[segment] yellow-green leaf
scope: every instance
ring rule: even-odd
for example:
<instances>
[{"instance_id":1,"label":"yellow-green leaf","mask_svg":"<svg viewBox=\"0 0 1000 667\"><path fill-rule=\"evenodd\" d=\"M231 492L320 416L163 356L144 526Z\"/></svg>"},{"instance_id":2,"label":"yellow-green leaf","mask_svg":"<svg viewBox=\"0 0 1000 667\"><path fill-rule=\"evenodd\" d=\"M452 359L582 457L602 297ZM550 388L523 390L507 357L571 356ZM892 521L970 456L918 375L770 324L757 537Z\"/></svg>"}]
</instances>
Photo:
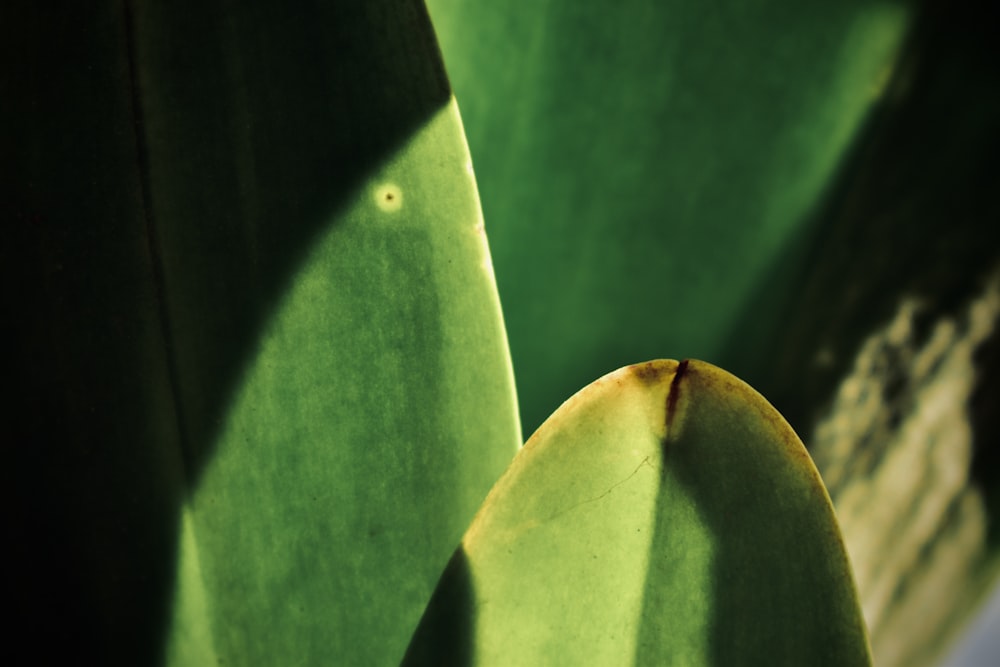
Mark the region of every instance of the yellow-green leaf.
<instances>
[{"instance_id":1,"label":"yellow-green leaf","mask_svg":"<svg viewBox=\"0 0 1000 667\"><path fill-rule=\"evenodd\" d=\"M467 634L451 644L454 660L479 665L593 664L608 665L867 665L870 661L865 631L840 534L824 487L800 440L771 405L744 382L704 362L656 361L621 369L598 380L570 399L540 427L493 490L466 534L409 653L413 662L424 660L430 647L445 642L447 607L461 606L472 616Z\"/></svg>"}]
</instances>

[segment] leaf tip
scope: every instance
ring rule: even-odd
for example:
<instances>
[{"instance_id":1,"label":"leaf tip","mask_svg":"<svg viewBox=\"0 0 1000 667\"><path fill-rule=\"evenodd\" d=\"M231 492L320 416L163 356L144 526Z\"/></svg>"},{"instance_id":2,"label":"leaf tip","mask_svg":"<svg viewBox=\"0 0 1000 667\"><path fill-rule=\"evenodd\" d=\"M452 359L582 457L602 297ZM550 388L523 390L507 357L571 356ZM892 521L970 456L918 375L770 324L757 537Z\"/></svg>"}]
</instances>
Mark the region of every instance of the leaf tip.
<instances>
[{"instance_id":1,"label":"leaf tip","mask_svg":"<svg viewBox=\"0 0 1000 667\"><path fill-rule=\"evenodd\" d=\"M682 378L686 375L690 359L684 359L678 364L670 385L667 396L665 415L665 425L668 433L676 411L677 404L680 394L680 386Z\"/></svg>"}]
</instances>

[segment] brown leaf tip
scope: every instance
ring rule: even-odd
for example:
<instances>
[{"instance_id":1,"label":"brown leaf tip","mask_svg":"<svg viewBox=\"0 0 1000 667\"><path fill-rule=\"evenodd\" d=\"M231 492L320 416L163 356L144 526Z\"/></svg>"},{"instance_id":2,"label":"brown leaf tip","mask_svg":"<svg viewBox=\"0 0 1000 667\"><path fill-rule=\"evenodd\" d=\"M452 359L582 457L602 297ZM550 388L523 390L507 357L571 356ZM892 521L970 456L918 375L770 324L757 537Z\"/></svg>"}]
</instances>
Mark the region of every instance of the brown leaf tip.
<instances>
[{"instance_id":1,"label":"brown leaf tip","mask_svg":"<svg viewBox=\"0 0 1000 667\"><path fill-rule=\"evenodd\" d=\"M644 383L651 385L656 384L659 380L661 375L665 369L663 364L655 361L650 361L643 364L634 365L630 368L635 377Z\"/></svg>"},{"instance_id":2,"label":"brown leaf tip","mask_svg":"<svg viewBox=\"0 0 1000 667\"><path fill-rule=\"evenodd\" d=\"M684 359L678 364L667 395L665 420L667 430L669 431L675 412L680 393L680 384L687 371L689 363L689 359Z\"/></svg>"}]
</instances>

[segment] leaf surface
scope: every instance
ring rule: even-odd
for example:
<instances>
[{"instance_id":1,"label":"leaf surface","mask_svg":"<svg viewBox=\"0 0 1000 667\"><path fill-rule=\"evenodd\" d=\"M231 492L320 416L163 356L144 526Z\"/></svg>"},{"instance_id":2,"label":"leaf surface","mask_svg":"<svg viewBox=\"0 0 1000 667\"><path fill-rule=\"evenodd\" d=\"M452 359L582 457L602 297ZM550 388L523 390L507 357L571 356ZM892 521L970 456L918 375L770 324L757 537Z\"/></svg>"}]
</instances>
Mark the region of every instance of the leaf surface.
<instances>
[{"instance_id":1,"label":"leaf surface","mask_svg":"<svg viewBox=\"0 0 1000 667\"><path fill-rule=\"evenodd\" d=\"M64 11L16 0L0 8L6 126L2 220L12 222L4 251L3 303L17 323L8 379L18 388L5 441L12 441L17 553L23 563L17 596L39 664L194 665L397 664L449 555L483 499L520 444L510 363L469 154L426 10L415 0L320 2L96 2Z\"/></svg>"},{"instance_id":2,"label":"leaf surface","mask_svg":"<svg viewBox=\"0 0 1000 667\"><path fill-rule=\"evenodd\" d=\"M909 2L852 0L817 7L784 0L751 0L732 6L676 0L578 3L572 0L517 1L502 3L428 0L451 78L464 113L472 153L476 157L485 214L495 227L493 250L520 390L524 433L529 434L572 392L604 371L667 349L706 359L726 358L733 368L753 360L785 296L797 283L789 271L799 265L784 260L806 247L816 216L871 114L880 105L910 23ZM672 309L648 307L667 300ZM758 293L767 279L770 292Z\"/></svg>"},{"instance_id":3,"label":"leaf surface","mask_svg":"<svg viewBox=\"0 0 1000 667\"><path fill-rule=\"evenodd\" d=\"M331 659L348 664L392 664L398 662L453 546L492 483L517 449L516 408L490 263L456 105L450 104L360 188L352 205L334 215L327 235L316 243L267 329L222 427L214 455L184 511L194 539L182 541L180 580L206 604L179 604L170 664L192 664L193 656L214 655L236 664L326 664ZM186 578L200 575L203 589Z\"/></svg>"},{"instance_id":4,"label":"leaf surface","mask_svg":"<svg viewBox=\"0 0 1000 667\"><path fill-rule=\"evenodd\" d=\"M726 372L703 362L656 361L621 369L598 380L570 399L537 431L493 490L468 531L411 650L414 662L426 645L441 641L433 622L439 606L464 603L472 618L467 647L454 651L472 664L733 665L866 665L871 661L849 566L827 494L804 447L782 417L755 390Z\"/></svg>"}]
</instances>

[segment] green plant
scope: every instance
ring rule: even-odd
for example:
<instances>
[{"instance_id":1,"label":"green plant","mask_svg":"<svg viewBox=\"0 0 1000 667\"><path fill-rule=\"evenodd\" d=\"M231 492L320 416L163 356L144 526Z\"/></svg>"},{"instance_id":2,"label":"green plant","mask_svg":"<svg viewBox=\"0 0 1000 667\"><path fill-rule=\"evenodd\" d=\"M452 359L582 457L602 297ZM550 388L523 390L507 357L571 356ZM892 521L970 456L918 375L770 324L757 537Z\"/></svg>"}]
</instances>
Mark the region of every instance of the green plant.
<instances>
[{"instance_id":1,"label":"green plant","mask_svg":"<svg viewBox=\"0 0 1000 667\"><path fill-rule=\"evenodd\" d=\"M779 0L753 0L732 5L675 0L577 3L569 0L494 3L429 0L476 163L527 435L575 388L609 369L667 352L712 360L750 382L780 409L808 445L830 490L856 571L876 663L883 667L933 666L997 580L1000 494L995 443L1000 429L1000 330L996 295L1000 258L1000 203L994 194L993 162L1000 135L996 43L984 27L998 19L988 1L852 0L818 6Z\"/></svg>"},{"instance_id":2,"label":"green plant","mask_svg":"<svg viewBox=\"0 0 1000 667\"><path fill-rule=\"evenodd\" d=\"M20 567L16 599L36 661L106 664L392 664L408 651L411 662L505 660L505 641L526 661L581 652L649 663L665 655L724 665L737 655L764 663L867 662L864 632L829 501L801 445L775 411L743 384L706 364L659 362L627 368L587 388L558 411L501 477L521 441L510 359L468 151L428 18L418 1L274 4L108 2L57 10L24 1L0 9L5 55L2 84L14 187L1 205L13 238L4 246L4 305L17 325L9 378L18 393L8 405L16 555ZM566 624L554 637L509 641L530 618L517 613L470 616L491 604L480 595L529 587L535 614ZM533 523L517 565L493 561L505 532ZM425 614L441 572L470 521L472 525ZM684 308L647 299L680 326ZM580 639L578 620L598 629L597 647ZM501 479L478 519L472 517L496 479ZM541 585L562 582L554 597ZM678 611L682 633L668 626Z\"/></svg>"},{"instance_id":3,"label":"green plant","mask_svg":"<svg viewBox=\"0 0 1000 667\"><path fill-rule=\"evenodd\" d=\"M443 651L451 664L502 665L511 664L870 665L864 627L844 549L824 487L802 444L781 417L758 393L726 372L699 361L654 361L621 369L598 380L572 397L540 427L492 490L466 534L441 583L408 656L410 664L441 664Z\"/></svg>"}]
</instances>

